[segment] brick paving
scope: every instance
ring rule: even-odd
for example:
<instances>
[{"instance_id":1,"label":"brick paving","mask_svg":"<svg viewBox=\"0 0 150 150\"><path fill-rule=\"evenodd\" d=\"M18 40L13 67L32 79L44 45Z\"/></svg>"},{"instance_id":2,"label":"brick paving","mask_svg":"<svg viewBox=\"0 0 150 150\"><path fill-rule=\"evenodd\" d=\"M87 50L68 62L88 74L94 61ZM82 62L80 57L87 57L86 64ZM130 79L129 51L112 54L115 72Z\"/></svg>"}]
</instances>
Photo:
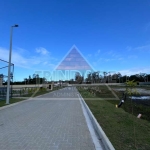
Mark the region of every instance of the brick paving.
<instances>
[{"instance_id":1,"label":"brick paving","mask_svg":"<svg viewBox=\"0 0 150 150\"><path fill-rule=\"evenodd\" d=\"M0 150L94 150L95 148L83 114L82 110L77 94L77 89L69 87L64 89L63 89L46 94L38 97L38 100L34 100L24 101L24 102L8 108L0 110ZM75 100L70 98L78 98ZM67 98L67 100L64 99Z\"/></svg>"}]
</instances>

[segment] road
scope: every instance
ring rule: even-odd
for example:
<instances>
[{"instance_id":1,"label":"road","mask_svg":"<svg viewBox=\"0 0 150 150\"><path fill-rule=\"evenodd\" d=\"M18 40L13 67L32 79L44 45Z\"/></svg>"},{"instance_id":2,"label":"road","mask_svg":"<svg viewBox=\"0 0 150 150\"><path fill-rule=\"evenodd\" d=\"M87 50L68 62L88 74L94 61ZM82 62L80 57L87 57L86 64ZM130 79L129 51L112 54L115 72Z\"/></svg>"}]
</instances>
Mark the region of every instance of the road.
<instances>
[{"instance_id":1,"label":"road","mask_svg":"<svg viewBox=\"0 0 150 150\"><path fill-rule=\"evenodd\" d=\"M28 100L11 107L0 110L0 150L94 150L95 148L87 125L77 94L77 90L71 86L67 88L61 89L38 97L31 100Z\"/></svg>"}]
</instances>

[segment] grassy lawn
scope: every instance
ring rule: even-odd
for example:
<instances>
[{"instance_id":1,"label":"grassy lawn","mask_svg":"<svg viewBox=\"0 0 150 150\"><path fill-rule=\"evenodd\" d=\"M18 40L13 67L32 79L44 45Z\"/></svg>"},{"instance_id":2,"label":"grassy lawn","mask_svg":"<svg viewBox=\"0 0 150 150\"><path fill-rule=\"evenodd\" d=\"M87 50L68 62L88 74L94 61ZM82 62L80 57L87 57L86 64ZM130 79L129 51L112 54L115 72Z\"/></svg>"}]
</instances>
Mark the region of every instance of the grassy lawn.
<instances>
[{"instance_id":1,"label":"grassy lawn","mask_svg":"<svg viewBox=\"0 0 150 150\"><path fill-rule=\"evenodd\" d=\"M18 98L20 97L16 98L10 98L10 104L22 101L28 99L30 97L34 97L48 93L59 89L64 87L54 87L53 90L49 91L44 90L40 90L35 94L31 93L23 96L23 98ZM0 107L7 105L6 104L6 100L0 100Z\"/></svg>"},{"instance_id":2,"label":"grassy lawn","mask_svg":"<svg viewBox=\"0 0 150 150\"><path fill-rule=\"evenodd\" d=\"M25 100L25 98L10 98L10 104L11 104L22 101L23 100ZM7 105L6 104L6 100L0 100L0 107Z\"/></svg>"},{"instance_id":3,"label":"grassy lawn","mask_svg":"<svg viewBox=\"0 0 150 150\"><path fill-rule=\"evenodd\" d=\"M39 91L34 94L35 93L30 93L23 96L24 97L34 97L44 94L51 92L52 91L40 90Z\"/></svg>"},{"instance_id":4,"label":"grassy lawn","mask_svg":"<svg viewBox=\"0 0 150 150\"><path fill-rule=\"evenodd\" d=\"M108 91L108 87L104 85L99 85L101 86L92 86L87 89L84 89L84 87L82 88L83 87L78 87L78 90L79 88L81 92L82 91L83 96L85 93L87 99L88 98L100 98L98 97L103 98L115 98L115 97L109 89ZM88 94L87 92L88 90ZM95 92L96 90L96 94Z\"/></svg>"},{"instance_id":5,"label":"grassy lawn","mask_svg":"<svg viewBox=\"0 0 150 150\"><path fill-rule=\"evenodd\" d=\"M146 90L150 90L150 85L137 85L136 88L141 88ZM125 88L125 85L119 86L121 85L108 85L112 88Z\"/></svg>"},{"instance_id":6,"label":"grassy lawn","mask_svg":"<svg viewBox=\"0 0 150 150\"><path fill-rule=\"evenodd\" d=\"M33 90L29 90L28 93L29 94L23 94L25 93L20 91L18 95L13 94L15 95L12 97L34 97L44 94L57 90L62 88L64 87L53 87L53 90L48 90L44 88L38 88L40 89L37 88Z\"/></svg>"},{"instance_id":7,"label":"grassy lawn","mask_svg":"<svg viewBox=\"0 0 150 150\"><path fill-rule=\"evenodd\" d=\"M94 99L100 97L100 98L104 97L103 95L99 94L100 95L93 94L87 89L82 88L78 88L79 91L94 115L104 131L112 143L116 150L137 150L135 149L142 150L149 150L150 148L150 123L148 120L144 120L143 116L142 114L143 119L139 119L136 117L139 112L134 109L133 108L133 112L137 115L132 115L131 106L131 102L127 103L127 104L120 108L117 108L114 106L120 102L117 100L96 100ZM143 104L141 107L141 113L143 114ZM120 97L121 93L117 92L119 93L115 93ZM93 100L87 100L87 98L93 98ZM149 115L147 111L146 116L148 116ZM147 110L149 110L150 109L148 106ZM107 89L105 87L105 93ZM124 110L128 108L130 110Z\"/></svg>"}]
</instances>

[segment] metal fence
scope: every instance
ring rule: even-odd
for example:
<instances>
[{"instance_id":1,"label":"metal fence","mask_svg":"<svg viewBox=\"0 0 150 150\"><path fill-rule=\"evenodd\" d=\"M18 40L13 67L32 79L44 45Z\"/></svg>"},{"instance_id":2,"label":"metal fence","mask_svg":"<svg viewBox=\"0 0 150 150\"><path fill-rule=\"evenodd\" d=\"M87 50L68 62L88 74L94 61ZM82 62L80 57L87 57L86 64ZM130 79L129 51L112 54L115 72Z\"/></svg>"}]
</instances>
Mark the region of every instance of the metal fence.
<instances>
[{"instance_id":1,"label":"metal fence","mask_svg":"<svg viewBox=\"0 0 150 150\"><path fill-rule=\"evenodd\" d=\"M7 91L7 87L0 87L0 100L5 99L6 99ZM12 88L10 88L10 97L12 97Z\"/></svg>"}]
</instances>

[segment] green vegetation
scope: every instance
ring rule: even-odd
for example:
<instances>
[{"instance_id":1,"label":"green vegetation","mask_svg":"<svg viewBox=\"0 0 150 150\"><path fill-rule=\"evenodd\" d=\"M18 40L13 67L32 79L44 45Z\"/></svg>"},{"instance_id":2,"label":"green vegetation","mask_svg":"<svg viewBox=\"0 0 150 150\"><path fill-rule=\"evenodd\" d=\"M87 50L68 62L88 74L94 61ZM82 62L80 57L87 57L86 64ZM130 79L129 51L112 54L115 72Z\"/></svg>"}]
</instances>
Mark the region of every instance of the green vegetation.
<instances>
[{"instance_id":1,"label":"green vegetation","mask_svg":"<svg viewBox=\"0 0 150 150\"><path fill-rule=\"evenodd\" d=\"M54 86L53 90L48 90L45 88L37 88L33 90L34 89L29 89L29 93L28 91L29 94L25 95L25 97L33 97L37 96L48 93L53 91L58 90L64 87L57 87L59 86L55 87Z\"/></svg>"},{"instance_id":2,"label":"green vegetation","mask_svg":"<svg viewBox=\"0 0 150 150\"><path fill-rule=\"evenodd\" d=\"M49 92L51 92L45 88L28 88L27 91L28 94L24 95L26 97L33 97L37 96L48 93Z\"/></svg>"},{"instance_id":3,"label":"green vegetation","mask_svg":"<svg viewBox=\"0 0 150 150\"><path fill-rule=\"evenodd\" d=\"M85 87L81 88L83 87L78 87L79 90L82 91L83 97L85 95L86 98L115 98L115 97L109 89L108 91L108 87L104 85L99 85L101 86L95 86Z\"/></svg>"},{"instance_id":4,"label":"green vegetation","mask_svg":"<svg viewBox=\"0 0 150 150\"><path fill-rule=\"evenodd\" d=\"M11 104L25 100L27 99L23 98L10 98L10 104ZM6 104L6 100L0 100L0 107L7 105Z\"/></svg>"},{"instance_id":5,"label":"green vegetation","mask_svg":"<svg viewBox=\"0 0 150 150\"><path fill-rule=\"evenodd\" d=\"M119 103L119 100L102 100L104 96L103 93L108 92L110 97L110 92L107 87L103 87L99 86L99 90L103 91L102 93L96 94L96 92L91 92L89 88L87 89L83 87L79 87L78 89L84 99L99 123L106 134L114 146L116 150L132 150L136 149L141 150L146 150L150 149L150 124L149 120L150 108L141 104L138 104L134 102L131 103L131 100L128 99L122 106L121 108L116 108L115 105ZM122 94L121 92L116 92L114 91L121 100ZM139 120L136 116L140 113L142 114L142 118L140 119ZM92 98L89 100L87 99Z\"/></svg>"},{"instance_id":6,"label":"green vegetation","mask_svg":"<svg viewBox=\"0 0 150 150\"><path fill-rule=\"evenodd\" d=\"M10 104L22 101L23 100L25 100L29 98L30 97L34 97L44 94L57 90L61 89L59 88L64 88L62 87L54 87L52 91L51 89L51 91L44 88L36 89L37 90L33 89L29 89L28 93L29 91L29 94L23 95L23 99L22 96L20 99L19 97L15 98L10 98ZM7 105L6 104L6 100L2 99L4 100L0 100L0 107Z\"/></svg>"}]
</instances>

